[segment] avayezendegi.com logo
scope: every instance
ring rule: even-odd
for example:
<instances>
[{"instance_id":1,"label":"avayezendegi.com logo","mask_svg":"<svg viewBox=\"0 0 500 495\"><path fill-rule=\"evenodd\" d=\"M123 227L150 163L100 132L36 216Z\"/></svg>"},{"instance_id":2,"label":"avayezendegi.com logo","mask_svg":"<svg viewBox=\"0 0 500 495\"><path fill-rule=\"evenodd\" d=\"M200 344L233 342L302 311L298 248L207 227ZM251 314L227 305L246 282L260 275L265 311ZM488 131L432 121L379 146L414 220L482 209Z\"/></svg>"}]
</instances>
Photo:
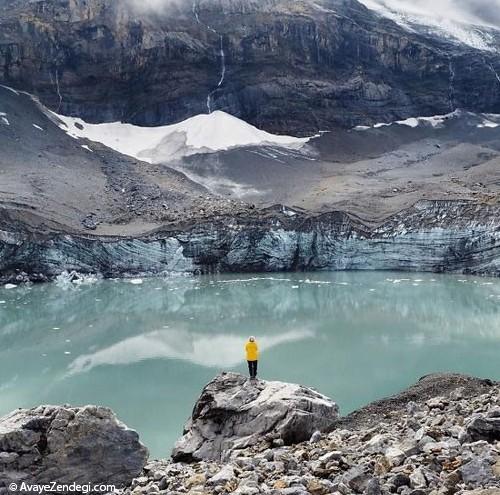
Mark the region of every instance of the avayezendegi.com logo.
<instances>
[{"instance_id":1,"label":"avayezendegi.com logo","mask_svg":"<svg viewBox=\"0 0 500 495\"><path fill-rule=\"evenodd\" d=\"M66 484L54 482L43 484L32 484L25 482L20 482L18 483L10 483L8 488L11 493L34 493L38 494L53 493L63 493L74 494L81 493L85 494L96 493L101 493L103 494L116 492L116 488L115 485L101 484L90 484L92 483L82 484L76 483Z\"/></svg>"}]
</instances>

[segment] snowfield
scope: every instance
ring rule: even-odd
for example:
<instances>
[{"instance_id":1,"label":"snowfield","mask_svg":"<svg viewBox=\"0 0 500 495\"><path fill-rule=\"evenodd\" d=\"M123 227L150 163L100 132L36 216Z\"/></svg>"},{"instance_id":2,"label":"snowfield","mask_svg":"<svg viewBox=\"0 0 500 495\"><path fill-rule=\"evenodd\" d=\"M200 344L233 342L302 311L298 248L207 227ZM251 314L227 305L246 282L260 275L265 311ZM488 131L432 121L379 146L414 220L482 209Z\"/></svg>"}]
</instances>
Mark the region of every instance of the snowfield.
<instances>
[{"instance_id":1,"label":"snowfield","mask_svg":"<svg viewBox=\"0 0 500 495\"><path fill-rule=\"evenodd\" d=\"M499 27L485 22L452 0L441 0L437 1L431 0L360 0L366 7L393 21L408 30L424 34L430 34L445 38L449 41L466 45L481 50L498 52L499 48L492 33L499 31Z\"/></svg>"},{"instance_id":2,"label":"snowfield","mask_svg":"<svg viewBox=\"0 0 500 495\"><path fill-rule=\"evenodd\" d=\"M73 137L77 139L81 138L100 143L121 153L151 163L160 163L174 158L201 153L209 153L241 147L264 145L273 145L297 149L305 145L312 138L300 138L288 136L275 135L261 130L233 116L221 111L215 111L209 114L197 115L177 124L157 127L143 127L120 122L97 124L90 124L78 118L54 114L60 122L60 127Z\"/></svg>"}]
</instances>

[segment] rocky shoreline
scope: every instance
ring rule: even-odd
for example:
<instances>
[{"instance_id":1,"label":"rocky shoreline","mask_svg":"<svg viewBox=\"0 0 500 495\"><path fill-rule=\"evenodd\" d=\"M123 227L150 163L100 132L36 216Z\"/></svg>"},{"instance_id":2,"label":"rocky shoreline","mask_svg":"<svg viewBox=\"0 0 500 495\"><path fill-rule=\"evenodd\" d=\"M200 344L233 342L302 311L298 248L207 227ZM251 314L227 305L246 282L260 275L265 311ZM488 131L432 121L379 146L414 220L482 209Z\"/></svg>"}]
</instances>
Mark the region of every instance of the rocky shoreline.
<instances>
[{"instance_id":1,"label":"rocky shoreline","mask_svg":"<svg viewBox=\"0 0 500 495\"><path fill-rule=\"evenodd\" d=\"M208 449L197 462L183 463L167 459L146 461L146 452L134 433L129 430L107 409L90 406L79 408L44 406L29 411L20 410L0 419L0 494L8 493L7 481L20 481L28 470L36 481L60 470L66 479L76 472L81 475L90 464L92 474L104 482L110 467L121 486L119 493L138 495L208 495L217 494L255 495L260 494L285 495L345 495L352 494L383 495L394 493L405 495L498 495L500 491L500 383L454 374L436 374L425 377L404 392L369 405L340 419L335 404L316 392L299 386L274 382L248 382L240 375L229 373L218 376L204 389L185 432L189 433L195 423L214 433L218 447L225 449L225 460L213 459ZM289 441L281 433L304 414L313 419L310 425L321 428L300 444ZM319 406L331 411L331 417L325 414L322 424L313 422ZM234 417L248 420L247 431L231 427L239 423ZM223 443L229 431L243 441ZM124 455L117 444L125 442L129 450ZM304 422L295 422L297 431L304 432ZM248 432L260 432L248 443ZM220 429L212 429L213 421L218 421ZM269 420L273 413L279 417L279 421ZM235 388L238 388L238 399L233 400ZM99 438L92 446L88 440L92 438ZM44 443L37 435L43 430ZM176 447L186 445L182 438ZM87 449L81 449L82 438Z\"/></svg>"},{"instance_id":2,"label":"rocky shoreline","mask_svg":"<svg viewBox=\"0 0 500 495\"><path fill-rule=\"evenodd\" d=\"M137 495L157 493L204 495L231 493L242 495L272 494L300 495L355 494L379 495L393 493L408 495L444 495L453 494L498 495L500 488L500 385L491 381L450 374L439 374L425 377L407 390L393 397L379 401L333 422L330 433L315 432L309 441L287 447L278 438L266 440L250 447L231 451L229 460L224 465L210 460L187 465L162 461L149 462L141 477L135 479L126 493Z\"/></svg>"},{"instance_id":3,"label":"rocky shoreline","mask_svg":"<svg viewBox=\"0 0 500 495\"><path fill-rule=\"evenodd\" d=\"M266 272L332 270L380 270L438 272L500 276L500 205L489 205L466 201L420 201L412 207L390 217L379 224L370 226L352 215L339 211L312 216L306 212L281 206L260 210L250 210L244 214L203 219L193 224L181 224L161 228L141 237L115 237L86 235L76 232L36 232L9 223L7 214L0 224L0 270L2 283L52 280L63 271L98 274L107 277L121 277L170 273Z\"/></svg>"}]
</instances>

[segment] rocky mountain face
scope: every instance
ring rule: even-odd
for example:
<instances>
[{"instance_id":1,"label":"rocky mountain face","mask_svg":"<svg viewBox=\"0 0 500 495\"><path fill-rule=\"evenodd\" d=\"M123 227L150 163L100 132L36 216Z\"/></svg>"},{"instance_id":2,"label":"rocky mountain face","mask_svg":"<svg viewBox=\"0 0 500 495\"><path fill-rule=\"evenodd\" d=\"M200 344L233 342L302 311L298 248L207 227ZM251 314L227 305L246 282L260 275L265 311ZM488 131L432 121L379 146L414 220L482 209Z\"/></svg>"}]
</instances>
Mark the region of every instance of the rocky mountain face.
<instances>
[{"instance_id":1,"label":"rocky mountain face","mask_svg":"<svg viewBox=\"0 0 500 495\"><path fill-rule=\"evenodd\" d=\"M222 109L266 130L282 132L308 133L337 126L347 127L420 115L444 114L459 107L482 112L500 112L500 56L497 52L477 49L428 34L409 31L353 0L260 0L175 0L161 3L163 8L146 8L131 0L108 2L104 0L7 0L0 9L0 82L32 92L52 109L93 121L121 120L146 125L175 122L209 110Z\"/></svg>"}]
</instances>

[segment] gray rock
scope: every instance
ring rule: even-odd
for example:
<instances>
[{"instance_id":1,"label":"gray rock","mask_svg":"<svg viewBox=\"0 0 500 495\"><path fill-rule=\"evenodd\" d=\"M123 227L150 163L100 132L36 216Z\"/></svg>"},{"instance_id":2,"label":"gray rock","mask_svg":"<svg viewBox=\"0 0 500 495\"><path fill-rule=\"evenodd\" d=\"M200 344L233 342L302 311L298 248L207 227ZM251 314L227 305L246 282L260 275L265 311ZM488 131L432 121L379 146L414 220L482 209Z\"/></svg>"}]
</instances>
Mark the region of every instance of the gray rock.
<instances>
[{"instance_id":1,"label":"gray rock","mask_svg":"<svg viewBox=\"0 0 500 495\"><path fill-rule=\"evenodd\" d=\"M235 478L234 470L231 465L224 465L220 471L209 479L207 483L210 485L215 485L224 484L231 480Z\"/></svg>"},{"instance_id":2,"label":"gray rock","mask_svg":"<svg viewBox=\"0 0 500 495\"><path fill-rule=\"evenodd\" d=\"M405 454L400 448L396 447L389 447L385 452L385 456L393 466L398 466L403 463L403 462L405 458Z\"/></svg>"},{"instance_id":3,"label":"gray rock","mask_svg":"<svg viewBox=\"0 0 500 495\"><path fill-rule=\"evenodd\" d=\"M478 415L473 418L466 427L466 432L473 441L481 440L485 440L489 442L498 441L500 440L500 417L495 416L491 417L487 417L482 415Z\"/></svg>"},{"instance_id":4,"label":"gray rock","mask_svg":"<svg viewBox=\"0 0 500 495\"><path fill-rule=\"evenodd\" d=\"M319 431L315 431L311 436L310 441L309 439L310 443L316 443L320 441L321 439L321 432Z\"/></svg>"},{"instance_id":5,"label":"gray rock","mask_svg":"<svg viewBox=\"0 0 500 495\"><path fill-rule=\"evenodd\" d=\"M480 458L475 458L460 468L460 472L462 476L463 481L467 484L474 486L474 487L484 485L490 481L493 477L493 471L491 466L488 460Z\"/></svg>"},{"instance_id":6,"label":"gray rock","mask_svg":"<svg viewBox=\"0 0 500 495\"><path fill-rule=\"evenodd\" d=\"M0 419L0 449L3 461L8 460L8 471L4 470L3 475L0 459L0 479L24 480L41 484L56 480L62 483L101 483L114 484L118 487L127 485L140 473L147 461L148 451L139 441L138 434L119 421L111 410L103 407L89 406L78 408L51 406L45 406L34 409L19 409Z\"/></svg>"},{"instance_id":7,"label":"gray rock","mask_svg":"<svg viewBox=\"0 0 500 495\"><path fill-rule=\"evenodd\" d=\"M0 464L10 464L14 462L19 458L19 454L15 452L0 452Z\"/></svg>"},{"instance_id":8,"label":"gray rock","mask_svg":"<svg viewBox=\"0 0 500 495\"><path fill-rule=\"evenodd\" d=\"M265 438L280 437L286 445L308 440L316 430L327 430L339 416L338 406L330 399L314 391L298 385L280 382L250 381L242 375L234 373L222 373L209 383L204 389L194 408L192 417L186 426L184 434L176 443L172 456L174 460L188 462L204 459L221 459L232 451L255 444Z\"/></svg>"},{"instance_id":9,"label":"gray rock","mask_svg":"<svg viewBox=\"0 0 500 495\"><path fill-rule=\"evenodd\" d=\"M353 490L358 493L363 493L367 488L372 476L367 473L363 467L357 466L348 470L343 476L342 480L344 484Z\"/></svg>"},{"instance_id":10,"label":"gray rock","mask_svg":"<svg viewBox=\"0 0 500 495\"><path fill-rule=\"evenodd\" d=\"M379 480L376 478L372 478L368 483L365 490L365 495L381 495L382 493Z\"/></svg>"},{"instance_id":11,"label":"gray rock","mask_svg":"<svg viewBox=\"0 0 500 495\"><path fill-rule=\"evenodd\" d=\"M411 473L409 477L410 481L410 486L414 488L425 488L427 485L427 481L424 473L422 468L417 468Z\"/></svg>"},{"instance_id":12,"label":"gray rock","mask_svg":"<svg viewBox=\"0 0 500 495\"><path fill-rule=\"evenodd\" d=\"M411 485L411 481L408 475L402 473L398 473L390 478L388 482L397 488L403 487L407 487Z\"/></svg>"}]
</instances>

